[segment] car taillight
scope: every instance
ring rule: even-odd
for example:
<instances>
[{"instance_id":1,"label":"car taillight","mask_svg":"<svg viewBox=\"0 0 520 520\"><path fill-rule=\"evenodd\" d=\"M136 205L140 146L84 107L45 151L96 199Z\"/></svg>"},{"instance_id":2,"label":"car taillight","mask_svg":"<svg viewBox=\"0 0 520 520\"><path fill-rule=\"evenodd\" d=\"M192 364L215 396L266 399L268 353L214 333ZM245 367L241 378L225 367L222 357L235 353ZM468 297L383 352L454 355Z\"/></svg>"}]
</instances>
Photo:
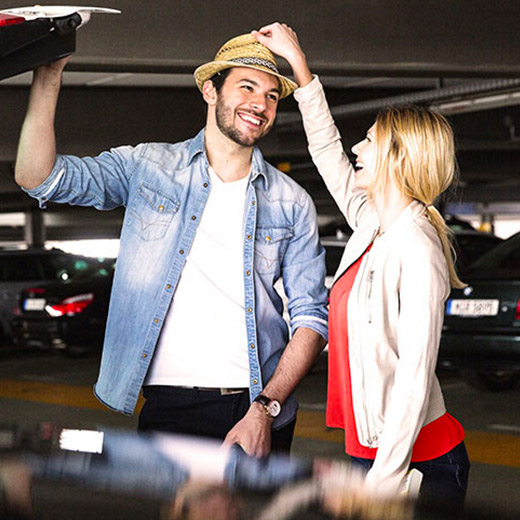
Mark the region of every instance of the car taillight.
<instances>
[{"instance_id":1,"label":"car taillight","mask_svg":"<svg viewBox=\"0 0 520 520\"><path fill-rule=\"evenodd\" d=\"M25 18L17 16L5 14L0 14L0 27L5 26L12 25L25 22Z\"/></svg>"},{"instance_id":2,"label":"car taillight","mask_svg":"<svg viewBox=\"0 0 520 520\"><path fill-rule=\"evenodd\" d=\"M84 311L94 300L94 294L91 293L84 294L67 298L56 304L47 304L45 309L48 314L53 317L58 317L66 315L69 316L74 316Z\"/></svg>"},{"instance_id":3,"label":"car taillight","mask_svg":"<svg viewBox=\"0 0 520 520\"><path fill-rule=\"evenodd\" d=\"M515 312L515 320L520 320L520 300L518 300L518 301Z\"/></svg>"}]
</instances>

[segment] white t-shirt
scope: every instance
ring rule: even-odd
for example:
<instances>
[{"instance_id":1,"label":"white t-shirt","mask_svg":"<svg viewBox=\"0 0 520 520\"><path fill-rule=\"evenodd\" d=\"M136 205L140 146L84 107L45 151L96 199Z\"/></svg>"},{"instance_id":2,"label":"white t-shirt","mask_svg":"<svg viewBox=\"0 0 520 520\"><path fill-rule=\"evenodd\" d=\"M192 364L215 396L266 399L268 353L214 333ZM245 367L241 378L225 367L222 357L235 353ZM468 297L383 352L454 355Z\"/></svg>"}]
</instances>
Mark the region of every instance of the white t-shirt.
<instances>
[{"instance_id":1,"label":"white t-shirt","mask_svg":"<svg viewBox=\"0 0 520 520\"><path fill-rule=\"evenodd\" d=\"M220 387L234 388L249 386L249 369L244 305L243 226L245 199L249 177L232 182L223 182L210 167L211 191L183 271L169 309L145 384L152 385Z\"/></svg>"}]
</instances>

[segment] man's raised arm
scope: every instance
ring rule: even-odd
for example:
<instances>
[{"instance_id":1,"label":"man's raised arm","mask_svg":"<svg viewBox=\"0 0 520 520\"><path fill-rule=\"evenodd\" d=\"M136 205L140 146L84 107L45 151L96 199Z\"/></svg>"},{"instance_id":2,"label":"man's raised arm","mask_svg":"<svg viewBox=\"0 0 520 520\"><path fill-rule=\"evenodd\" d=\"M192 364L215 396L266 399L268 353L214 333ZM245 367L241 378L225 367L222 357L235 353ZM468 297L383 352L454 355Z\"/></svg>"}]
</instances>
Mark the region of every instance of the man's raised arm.
<instances>
[{"instance_id":1,"label":"man's raised arm","mask_svg":"<svg viewBox=\"0 0 520 520\"><path fill-rule=\"evenodd\" d=\"M34 72L27 113L22 128L18 148L15 170L15 181L23 188L32 189L38 186L50 175L56 159L56 143L54 127L54 121L58 97L60 89L63 70L69 58L67 57L53 63L38 68Z\"/></svg>"}]
</instances>

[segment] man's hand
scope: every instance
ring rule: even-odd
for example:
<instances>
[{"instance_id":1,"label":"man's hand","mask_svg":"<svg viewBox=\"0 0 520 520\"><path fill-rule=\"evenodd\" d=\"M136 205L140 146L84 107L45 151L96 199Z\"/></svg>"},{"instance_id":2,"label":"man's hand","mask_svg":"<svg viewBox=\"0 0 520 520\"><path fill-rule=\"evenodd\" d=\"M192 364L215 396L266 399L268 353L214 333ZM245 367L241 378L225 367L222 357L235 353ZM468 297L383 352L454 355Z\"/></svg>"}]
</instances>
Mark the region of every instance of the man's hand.
<instances>
[{"instance_id":1,"label":"man's hand","mask_svg":"<svg viewBox=\"0 0 520 520\"><path fill-rule=\"evenodd\" d=\"M71 58L71 55L41 66L34 70L34 74L33 83L40 85L44 88L49 88L50 85L55 85L58 89L61 83L63 70Z\"/></svg>"},{"instance_id":2,"label":"man's hand","mask_svg":"<svg viewBox=\"0 0 520 520\"><path fill-rule=\"evenodd\" d=\"M294 333L283 353L274 374L262 390L263 394L284 404L299 382L308 371L325 345L325 340L319 333L305 327L300 327ZM271 429L274 419L268 416L263 406L257 402L253 402L243 419L232 428L224 440L225 445L239 444L248 455L261 457L269 454L271 450Z\"/></svg>"},{"instance_id":3,"label":"man's hand","mask_svg":"<svg viewBox=\"0 0 520 520\"><path fill-rule=\"evenodd\" d=\"M266 456L270 453L271 447L271 426L274 420L267 416L262 406L257 403L253 402L245 416L233 427L227 435L224 441L225 445L239 444L248 455L260 457Z\"/></svg>"},{"instance_id":4,"label":"man's hand","mask_svg":"<svg viewBox=\"0 0 520 520\"><path fill-rule=\"evenodd\" d=\"M50 63L40 66L35 70L46 70L50 72L61 73L65 67L72 57L72 54L67 56L59 59Z\"/></svg>"},{"instance_id":5,"label":"man's hand","mask_svg":"<svg viewBox=\"0 0 520 520\"><path fill-rule=\"evenodd\" d=\"M277 22L263 27L257 31L252 31L252 35L261 43L274 53L287 60L291 66L296 80L300 87L304 86L312 80L312 75L308 67L305 55L299 43L298 37L295 31L290 27L284 24Z\"/></svg>"}]
</instances>

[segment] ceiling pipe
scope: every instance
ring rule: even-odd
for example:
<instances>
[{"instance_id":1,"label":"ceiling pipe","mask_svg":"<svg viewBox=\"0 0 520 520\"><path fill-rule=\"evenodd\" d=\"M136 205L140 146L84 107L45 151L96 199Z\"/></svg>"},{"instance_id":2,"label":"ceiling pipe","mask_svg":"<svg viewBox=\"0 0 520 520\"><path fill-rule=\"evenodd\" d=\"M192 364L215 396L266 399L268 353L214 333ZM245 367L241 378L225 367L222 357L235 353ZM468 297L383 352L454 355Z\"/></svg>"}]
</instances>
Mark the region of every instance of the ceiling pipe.
<instances>
[{"instance_id":1,"label":"ceiling pipe","mask_svg":"<svg viewBox=\"0 0 520 520\"><path fill-rule=\"evenodd\" d=\"M493 79L424 91L359 102L331 107L331 113L336 120L369 113L375 113L384 107L411 104L430 104L455 98L466 98L480 94L520 88L520 79ZM295 111L290 113L280 113L277 118L277 129L288 130L301 127L301 115Z\"/></svg>"}]
</instances>

